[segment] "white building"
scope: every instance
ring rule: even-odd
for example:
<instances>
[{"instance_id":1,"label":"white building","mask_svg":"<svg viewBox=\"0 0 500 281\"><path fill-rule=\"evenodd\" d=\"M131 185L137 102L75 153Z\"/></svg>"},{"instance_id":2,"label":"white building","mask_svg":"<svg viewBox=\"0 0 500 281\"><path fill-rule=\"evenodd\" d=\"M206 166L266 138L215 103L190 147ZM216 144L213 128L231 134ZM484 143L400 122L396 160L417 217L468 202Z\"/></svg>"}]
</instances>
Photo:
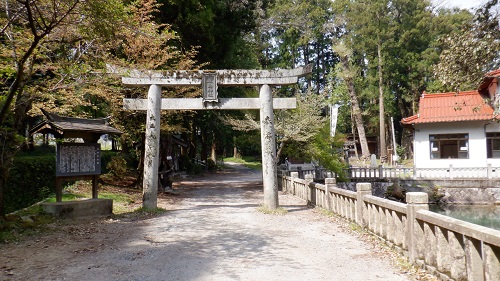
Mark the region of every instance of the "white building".
<instances>
[{"instance_id":1,"label":"white building","mask_svg":"<svg viewBox=\"0 0 500 281\"><path fill-rule=\"evenodd\" d=\"M440 93L431 94L423 93L419 103L419 114L407 118L403 118L401 122L404 126L412 128L414 132L414 169L463 168L475 168L500 167L500 116L498 116L499 92L499 85L500 69L486 74L478 90L462 92Z\"/></svg>"}]
</instances>

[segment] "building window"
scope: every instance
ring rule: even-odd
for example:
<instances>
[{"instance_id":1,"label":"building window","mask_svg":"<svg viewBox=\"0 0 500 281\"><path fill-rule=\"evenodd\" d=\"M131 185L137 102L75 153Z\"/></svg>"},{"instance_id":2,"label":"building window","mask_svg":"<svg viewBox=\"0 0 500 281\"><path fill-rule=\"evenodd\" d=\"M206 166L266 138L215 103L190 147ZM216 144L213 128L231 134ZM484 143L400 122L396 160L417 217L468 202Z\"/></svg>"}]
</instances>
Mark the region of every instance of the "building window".
<instances>
[{"instance_id":1,"label":"building window","mask_svg":"<svg viewBox=\"0 0 500 281\"><path fill-rule=\"evenodd\" d=\"M469 159L468 148L468 144L469 134L440 134L438 135L429 135L430 143L430 151L431 159ZM500 135L499 138L500 141Z\"/></svg>"},{"instance_id":2,"label":"building window","mask_svg":"<svg viewBox=\"0 0 500 281\"><path fill-rule=\"evenodd\" d=\"M500 158L500 133L486 133L487 151L487 158Z\"/></svg>"}]
</instances>

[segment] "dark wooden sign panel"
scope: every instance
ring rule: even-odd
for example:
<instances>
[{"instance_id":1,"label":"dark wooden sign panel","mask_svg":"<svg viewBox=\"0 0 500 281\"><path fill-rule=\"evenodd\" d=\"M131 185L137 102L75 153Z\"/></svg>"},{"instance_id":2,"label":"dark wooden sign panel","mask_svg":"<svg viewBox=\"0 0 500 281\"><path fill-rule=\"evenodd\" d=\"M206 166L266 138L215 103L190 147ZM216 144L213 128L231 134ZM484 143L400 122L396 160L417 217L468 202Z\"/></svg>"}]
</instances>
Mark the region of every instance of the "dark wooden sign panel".
<instances>
[{"instance_id":1,"label":"dark wooden sign panel","mask_svg":"<svg viewBox=\"0 0 500 281\"><path fill-rule=\"evenodd\" d=\"M66 143L62 144L58 144L56 150L56 176L66 176L89 175L97 175L101 174L100 144L94 143Z\"/></svg>"}]
</instances>

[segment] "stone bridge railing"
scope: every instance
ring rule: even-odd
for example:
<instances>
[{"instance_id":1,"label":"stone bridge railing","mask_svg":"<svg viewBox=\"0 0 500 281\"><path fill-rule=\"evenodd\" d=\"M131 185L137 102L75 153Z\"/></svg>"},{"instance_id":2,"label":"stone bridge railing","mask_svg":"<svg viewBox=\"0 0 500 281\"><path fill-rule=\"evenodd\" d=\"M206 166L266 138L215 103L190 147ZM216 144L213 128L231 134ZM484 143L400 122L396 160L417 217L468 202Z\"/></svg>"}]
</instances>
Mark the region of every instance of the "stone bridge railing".
<instances>
[{"instance_id":1,"label":"stone bridge railing","mask_svg":"<svg viewBox=\"0 0 500 281\"><path fill-rule=\"evenodd\" d=\"M353 181L371 181L383 179L392 179L396 178L403 179L486 179L500 179L500 167L493 167L490 163L485 167L455 167L451 164L446 168L419 168L397 167L385 167L381 166L375 167L350 167L344 170L347 177ZM286 169L280 166L279 173L289 176L291 172L299 172L299 178L303 179L305 175L312 174L315 179L322 179L336 176L331 172L318 166L305 166L295 165Z\"/></svg>"},{"instance_id":2,"label":"stone bridge railing","mask_svg":"<svg viewBox=\"0 0 500 281\"><path fill-rule=\"evenodd\" d=\"M371 195L371 183L358 183L356 192L336 188L335 178L327 178L324 185L312 182L312 175L306 176L306 180L300 179L295 171L289 176L283 176L279 179L283 192L292 194L304 200L309 204L329 210L359 225L404 251L412 264L423 267L443 280L500 280L500 231L484 227L428 211L428 193L416 192L410 192L406 194L407 204L400 203L377 197Z\"/></svg>"}]
</instances>

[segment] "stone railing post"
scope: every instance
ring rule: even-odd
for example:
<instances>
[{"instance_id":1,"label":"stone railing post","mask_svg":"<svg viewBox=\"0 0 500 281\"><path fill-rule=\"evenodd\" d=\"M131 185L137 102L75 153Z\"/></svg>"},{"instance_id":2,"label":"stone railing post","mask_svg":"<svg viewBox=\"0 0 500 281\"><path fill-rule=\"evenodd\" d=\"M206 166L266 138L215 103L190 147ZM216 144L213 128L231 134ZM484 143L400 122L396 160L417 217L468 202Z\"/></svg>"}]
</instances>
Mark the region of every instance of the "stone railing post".
<instances>
[{"instance_id":1,"label":"stone railing post","mask_svg":"<svg viewBox=\"0 0 500 281\"><path fill-rule=\"evenodd\" d=\"M331 201L329 189L335 187L336 187L336 179L334 178L325 178L325 199L324 203L325 205L325 209L330 210L332 209L331 205Z\"/></svg>"},{"instance_id":2,"label":"stone railing post","mask_svg":"<svg viewBox=\"0 0 500 281\"><path fill-rule=\"evenodd\" d=\"M291 180L291 193L294 195L296 195L295 180L299 178L299 176L298 172L290 172L290 175L292 179Z\"/></svg>"},{"instance_id":3,"label":"stone railing post","mask_svg":"<svg viewBox=\"0 0 500 281\"><path fill-rule=\"evenodd\" d=\"M490 163L488 164L487 165L487 177L488 179L492 179L493 177L493 173L492 164Z\"/></svg>"},{"instance_id":4,"label":"stone railing post","mask_svg":"<svg viewBox=\"0 0 500 281\"><path fill-rule=\"evenodd\" d=\"M407 212L406 238L408 249L409 261L414 264L417 259L421 257L424 250L424 243L425 239L424 234L424 228L416 219L416 214L418 210L429 210L428 199L428 194L423 192L406 192Z\"/></svg>"},{"instance_id":5,"label":"stone railing post","mask_svg":"<svg viewBox=\"0 0 500 281\"><path fill-rule=\"evenodd\" d=\"M310 174L306 174L305 176L304 174L304 179L306 182L306 187L308 192L307 195L307 201L313 205L317 204L316 203L315 192L316 190L310 186L310 183L314 182L314 175Z\"/></svg>"},{"instance_id":6,"label":"stone railing post","mask_svg":"<svg viewBox=\"0 0 500 281\"><path fill-rule=\"evenodd\" d=\"M364 196L367 195L372 195L372 187L370 183L357 183L356 186L357 193L356 214L356 223L362 227L365 227L367 224L367 219L364 218L367 217L367 209L364 202Z\"/></svg>"},{"instance_id":7,"label":"stone railing post","mask_svg":"<svg viewBox=\"0 0 500 281\"><path fill-rule=\"evenodd\" d=\"M452 179L454 178L453 173L453 166L451 163L449 166L449 178Z\"/></svg>"}]
</instances>

